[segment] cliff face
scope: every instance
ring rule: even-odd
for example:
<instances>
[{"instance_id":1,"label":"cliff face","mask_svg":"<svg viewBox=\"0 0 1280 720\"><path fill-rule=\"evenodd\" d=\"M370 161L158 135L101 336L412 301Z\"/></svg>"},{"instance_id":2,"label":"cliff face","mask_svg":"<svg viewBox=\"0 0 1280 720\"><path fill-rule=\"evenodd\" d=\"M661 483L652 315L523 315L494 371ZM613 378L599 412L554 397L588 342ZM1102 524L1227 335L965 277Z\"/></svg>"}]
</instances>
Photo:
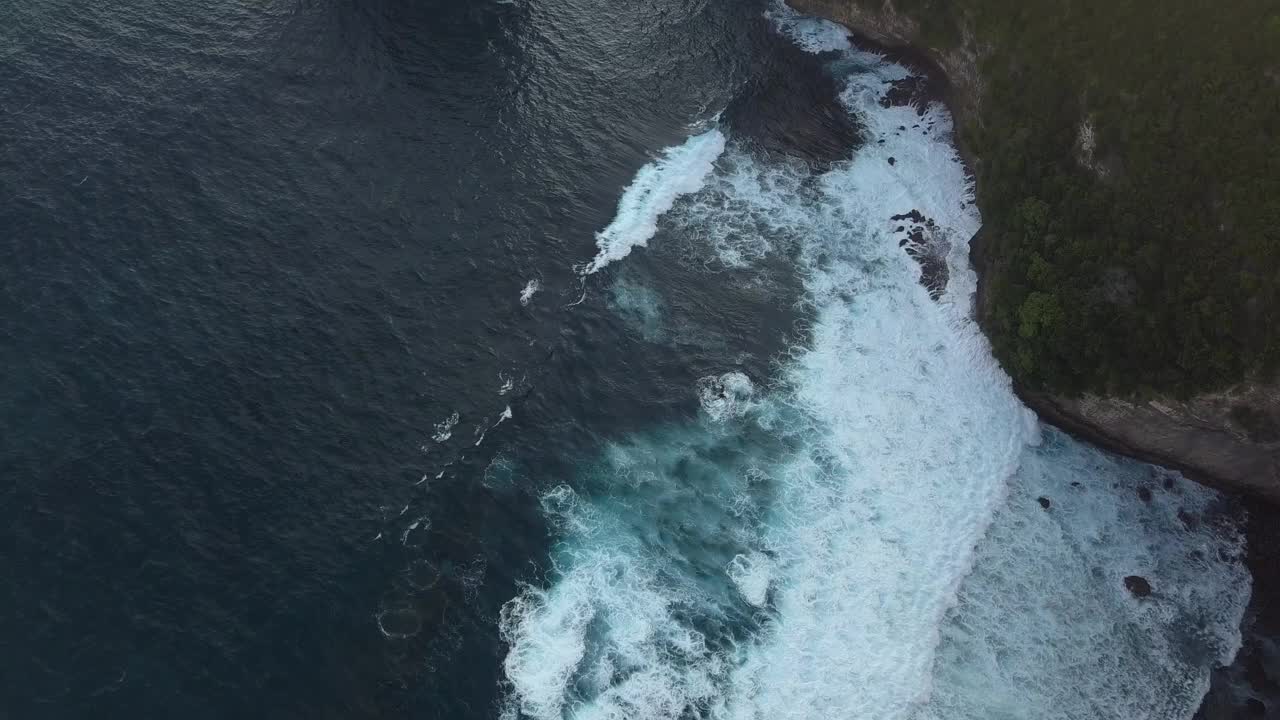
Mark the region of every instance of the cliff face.
<instances>
[{"instance_id":1,"label":"cliff face","mask_svg":"<svg viewBox=\"0 0 1280 720\"><path fill-rule=\"evenodd\" d=\"M1028 390L1018 367L1008 367L1023 400L1048 422L1118 452L1163 465L1175 467L1208 484L1242 491L1280 504L1280 385L1244 381L1221 391L1196 394L1185 400L1174 399L1171 394L1145 393L1143 400L1092 394L1075 395ZM930 45L917 19L890 0L788 0L797 11L838 21L859 35L890 48L902 48L921 55L945 75L948 83L947 99L956 117L958 146L981 183L985 180L983 157L965 138L983 125L984 81L980 69L986 52L981 42L964 26L954 29L962 41ZM971 243L973 263L981 278L976 313L990 335L996 312L988 285L1001 258L993 257L981 232ZM1088 117L1079 121L1093 136ZM1083 163L1078 156L1061 161Z\"/></svg>"},{"instance_id":2,"label":"cliff face","mask_svg":"<svg viewBox=\"0 0 1280 720\"><path fill-rule=\"evenodd\" d=\"M1186 471L1189 475L1207 483L1242 491L1280 504L1280 427L1275 420L1280 403L1280 390L1274 387L1239 385L1225 392L1199 395L1183 402L1165 397L1141 401L1091 395L1076 398L1024 393L1022 398L1047 421L1121 453Z\"/></svg>"}]
</instances>

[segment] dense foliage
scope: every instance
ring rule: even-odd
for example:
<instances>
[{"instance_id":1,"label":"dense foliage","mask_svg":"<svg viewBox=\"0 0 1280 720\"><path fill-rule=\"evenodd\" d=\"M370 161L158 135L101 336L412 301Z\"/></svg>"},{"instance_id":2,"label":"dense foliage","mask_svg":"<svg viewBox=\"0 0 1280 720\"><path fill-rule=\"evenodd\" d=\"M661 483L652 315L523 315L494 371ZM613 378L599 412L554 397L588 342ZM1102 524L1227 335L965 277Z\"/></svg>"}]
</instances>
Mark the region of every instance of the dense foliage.
<instances>
[{"instance_id":1,"label":"dense foliage","mask_svg":"<svg viewBox=\"0 0 1280 720\"><path fill-rule=\"evenodd\" d=\"M920 22L922 42L942 51L966 43L980 50L983 87L980 112L961 127L962 141L979 159L979 199L983 214L989 315L986 323L999 359L1027 386L1063 392L1186 393L1223 386L1246 377L1274 377L1280 358L1280 2L1268 0L897 0L896 8Z\"/></svg>"}]
</instances>

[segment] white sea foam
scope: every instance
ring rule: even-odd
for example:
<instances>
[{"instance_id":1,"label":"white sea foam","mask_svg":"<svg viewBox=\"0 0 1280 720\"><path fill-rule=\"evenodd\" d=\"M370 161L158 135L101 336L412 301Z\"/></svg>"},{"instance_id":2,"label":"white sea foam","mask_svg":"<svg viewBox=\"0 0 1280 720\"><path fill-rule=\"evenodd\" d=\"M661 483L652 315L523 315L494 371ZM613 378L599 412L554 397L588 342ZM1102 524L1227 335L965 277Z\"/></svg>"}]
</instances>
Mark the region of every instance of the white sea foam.
<instances>
[{"instance_id":1,"label":"white sea foam","mask_svg":"<svg viewBox=\"0 0 1280 720\"><path fill-rule=\"evenodd\" d=\"M481 426L477 427L478 438L474 444L477 447L483 443L488 431L493 429L500 425L505 421L511 419L513 416L510 406L508 404L500 414L495 422L491 426L485 427Z\"/></svg>"},{"instance_id":2,"label":"white sea foam","mask_svg":"<svg viewBox=\"0 0 1280 720\"><path fill-rule=\"evenodd\" d=\"M751 400L755 392L752 382L744 373L733 371L717 376L707 376L700 379L697 385L697 393L702 409L713 419L719 421L739 416L751 409L752 405Z\"/></svg>"},{"instance_id":3,"label":"white sea foam","mask_svg":"<svg viewBox=\"0 0 1280 720\"><path fill-rule=\"evenodd\" d=\"M423 516L416 519L412 522L403 530L401 539L402 545L407 545L409 536L412 532L420 527L425 529L431 526L429 516Z\"/></svg>"},{"instance_id":4,"label":"white sea foam","mask_svg":"<svg viewBox=\"0 0 1280 720\"><path fill-rule=\"evenodd\" d=\"M779 0L777 0L766 13L766 17L773 21L776 28L802 49L812 53L843 51L851 49L848 30L839 24L820 18L800 14Z\"/></svg>"},{"instance_id":5,"label":"white sea foam","mask_svg":"<svg viewBox=\"0 0 1280 720\"><path fill-rule=\"evenodd\" d=\"M797 205L810 206L821 201L807 181L806 169L799 166L791 168L757 164L750 156L732 151L723 157L718 172L707 179L705 189L690 198L675 215L675 219L692 234L701 239L714 253L717 260L730 267L746 267L780 249L795 249L812 228L808 214L797 210Z\"/></svg>"},{"instance_id":6,"label":"white sea foam","mask_svg":"<svg viewBox=\"0 0 1280 720\"><path fill-rule=\"evenodd\" d=\"M499 453L492 458L484 469L482 482L487 487L491 489L507 490L512 488L517 480L517 468L514 462L504 453Z\"/></svg>"},{"instance_id":7,"label":"white sea foam","mask_svg":"<svg viewBox=\"0 0 1280 720\"><path fill-rule=\"evenodd\" d=\"M759 552L754 552L747 555L741 554L735 556L726 570L727 575L732 579L745 599L753 606L761 607L765 605L772 574L773 564L769 557Z\"/></svg>"},{"instance_id":8,"label":"white sea foam","mask_svg":"<svg viewBox=\"0 0 1280 720\"><path fill-rule=\"evenodd\" d=\"M442 443L450 439L452 435L452 430L458 423L460 419L459 413L455 412L443 421L435 424L432 439L438 443Z\"/></svg>"},{"instance_id":9,"label":"white sea foam","mask_svg":"<svg viewBox=\"0 0 1280 720\"><path fill-rule=\"evenodd\" d=\"M1208 523L1186 530L1177 519L1178 506L1203 511L1213 494L1176 480L1175 493L1147 505L1104 489L1150 470L1138 463L1114 461L1052 433L1044 446L1032 415L1018 402L969 313L976 279L967 261L967 241L979 225L970 187L949 139L950 119L943 109L882 108L879 94L906 71L871 54L849 51L844 63L862 65L842 97L874 141L815 179L798 166L767 165L736 149L727 151L704 188L671 219L708 240L707 250L740 265L784 245L797 258L813 320L806 343L787 354L778 389L723 398L719 390L746 380L732 374L704 379L698 388L705 412L690 425L659 430L607 448L576 482L548 492L542 505L562 538L550 587L528 587L502 611L511 707L529 718L669 718L691 716L741 720L808 718L906 719L1190 717L1212 664L1234 653L1247 575L1238 562L1239 538ZM898 246L891 217L915 210L932 219L949 240L948 283L936 301L921 284L921 267ZM1132 572L1151 579L1157 595L1141 603L1127 594L1121 579ZM1057 497L1047 514L1033 499L1046 487ZM1067 500L1071 481L1104 485ZM742 236L767 235L742 254Z\"/></svg>"},{"instance_id":10,"label":"white sea foam","mask_svg":"<svg viewBox=\"0 0 1280 720\"><path fill-rule=\"evenodd\" d=\"M726 452L725 440L704 429L699 433L674 432L607 447L601 462L583 470L600 482L601 497L584 496L564 484L543 495L543 510L564 538L572 538L553 559L560 579L548 589L529 587L503 609L500 630L511 648L503 667L514 689L510 705L532 718L602 718L660 720L678 717L686 707L705 707L716 701L727 679L728 659L713 651L704 632L689 623L690 613L722 619L738 595L730 582L703 585L703 579L722 578L736 553L745 552L752 530L718 501L723 496L751 496L754 479L749 473L724 472L712 461ZM701 538L683 535L680 527L721 526L725 532L714 547L703 547ZM672 560L688 571L678 571ZM669 538L670 548L658 537Z\"/></svg>"},{"instance_id":11,"label":"white sea foam","mask_svg":"<svg viewBox=\"0 0 1280 720\"><path fill-rule=\"evenodd\" d=\"M520 293L519 299L521 306L528 306L532 298L540 290L540 284L539 280L535 278L528 281Z\"/></svg>"},{"instance_id":12,"label":"white sea foam","mask_svg":"<svg viewBox=\"0 0 1280 720\"><path fill-rule=\"evenodd\" d=\"M943 624L932 699L914 714L915 720L950 720L954 718L1189 719L1208 687L1210 662L1229 663L1240 643L1239 626L1249 595L1250 577L1239 559L1243 543L1230 524L1188 529L1179 515L1206 523L1217 495L1173 473L1134 462L1118 460L1052 431L1043 447L1029 448L1011 484L1010 501L998 512L987 536L980 543L974 572L966 579L958 603ZM1134 574L1149 580L1154 592L1144 600L1134 597L1125 587L1124 578Z\"/></svg>"},{"instance_id":13,"label":"white sea foam","mask_svg":"<svg viewBox=\"0 0 1280 720\"><path fill-rule=\"evenodd\" d=\"M675 606L656 578L627 554L598 547L579 556L572 571L548 591L530 589L503 608L501 627L511 650L503 664L507 675L517 686L519 710L532 718L610 718L618 720L666 720L680 716L685 709L713 699L723 667L708 654L703 637L674 614ZM578 704L573 692L591 697L591 704Z\"/></svg>"},{"instance_id":14,"label":"white sea foam","mask_svg":"<svg viewBox=\"0 0 1280 720\"><path fill-rule=\"evenodd\" d=\"M809 447L779 465L779 495L770 510L763 541L775 558L777 624L736 665L726 703L728 717L768 719L826 717L901 718L928 695L939 626L973 560L973 549L1002 499L1023 447L1035 438L1031 415L1018 403L968 313L967 283L956 282L937 303L919 283L920 268L897 247L888 218L915 209L933 218L961 245L978 226L976 214L960 208L970 200L962 168L953 162L955 151L938 139L904 135L860 150L851 162L820 177L816 199L767 196L752 201L802 231L800 255L815 321L808 347L796 349L785 371L792 389L786 400L808 423ZM844 98L872 132L918 121L912 109L884 109L865 88L879 88L890 67L873 66L853 82ZM804 682L816 666L823 669L822 682ZM893 167L884 160L889 151L901 156ZM943 122L943 110L934 108L930 120Z\"/></svg>"},{"instance_id":15,"label":"white sea foam","mask_svg":"<svg viewBox=\"0 0 1280 720\"><path fill-rule=\"evenodd\" d=\"M613 262L624 258L637 246L643 247L656 232L658 219L671 208L679 197L699 190L725 147L725 136L717 128L688 138L682 145L666 149L662 156L642 167L622 195L613 222L595 236L599 254L583 269L583 274L591 274Z\"/></svg>"}]
</instances>

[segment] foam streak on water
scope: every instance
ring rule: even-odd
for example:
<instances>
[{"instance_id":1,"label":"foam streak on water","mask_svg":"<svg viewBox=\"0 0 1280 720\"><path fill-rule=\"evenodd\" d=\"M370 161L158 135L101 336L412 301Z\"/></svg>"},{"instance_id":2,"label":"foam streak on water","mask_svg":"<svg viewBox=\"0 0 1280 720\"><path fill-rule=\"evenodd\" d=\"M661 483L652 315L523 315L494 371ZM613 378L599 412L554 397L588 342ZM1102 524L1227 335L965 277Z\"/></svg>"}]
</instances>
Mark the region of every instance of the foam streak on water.
<instances>
[{"instance_id":1,"label":"foam streak on water","mask_svg":"<svg viewBox=\"0 0 1280 720\"><path fill-rule=\"evenodd\" d=\"M596 236L598 254L583 270L583 274L591 274L613 262L624 258L637 246L643 247L656 232L658 219L671 208L679 197L699 190L725 147L725 137L718 129L712 129L689 138L682 145L666 149L661 157L643 166L623 193L614 220Z\"/></svg>"},{"instance_id":2,"label":"foam streak on water","mask_svg":"<svg viewBox=\"0 0 1280 720\"><path fill-rule=\"evenodd\" d=\"M949 141L950 119L944 109L882 108L881 94L905 69L850 49L840 61L853 72L842 98L871 139L851 160L815 177L793 165L769 165L733 145L673 220L732 264L782 250L796 257L814 320L809 337L789 353L770 392L756 393L735 373L705 379L696 389L704 409L697 421L630 438L582 467L581 478L546 495L543 506L562 538L550 587L530 587L505 607L501 628L511 650L505 664L511 718L671 718L691 716L753 720L796 718L1133 718L1140 707L1118 696L1124 687L1142 685L1139 703L1161 702L1158 718L1190 716L1211 666L1234 654L1247 576L1238 564L1239 538L1227 527L1183 527L1176 508L1206 511L1213 495L1174 477L1170 496L1145 504L1129 491L1147 466L1111 460L1053 433L1044 447L1033 416L1017 400L969 313L976 279L967 262L967 240L979 226L970 185ZM921 267L899 247L892 216L915 211L934 220L949 241L947 286L936 301L921 284ZM1122 588L1130 573L1154 577L1166 592L1140 604ZM775 17L780 28L809 43L812 26ZM1060 497L1061 509L1051 516L1033 498L1042 491ZM812 51L841 50L827 26ZM1085 676L1105 656L1105 676Z\"/></svg>"},{"instance_id":3,"label":"foam streak on water","mask_svg":"<svg viewBox=\"0 0 1280 720\"><path fill-rule=\"evenodd\" d=\"M821 18L802 15L781 2L775 2L766 14L780 31L791 39L797 45L810 53L818 53L851 50L848 31L838 24Z\"/></svg>"}]
</instances>

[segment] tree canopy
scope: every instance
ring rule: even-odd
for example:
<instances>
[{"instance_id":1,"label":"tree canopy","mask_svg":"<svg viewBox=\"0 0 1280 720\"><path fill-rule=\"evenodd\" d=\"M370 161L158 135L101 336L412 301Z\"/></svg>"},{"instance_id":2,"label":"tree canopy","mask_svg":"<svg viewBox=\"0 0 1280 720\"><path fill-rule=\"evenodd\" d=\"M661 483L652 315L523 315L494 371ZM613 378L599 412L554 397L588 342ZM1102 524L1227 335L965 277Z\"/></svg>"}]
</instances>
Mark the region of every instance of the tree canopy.
<instances>
[{"instance_id":1,"label":"tree canopy","mask_svg":"<svg viewBox=\"0 0 1280 720\"><path fill-rule=\"evenodd\" d=\"M1280 365L1280 4L1270 0L896 0L897 9L920 21L922 42L941 51L967 41L980 49L982 89L981 111L960 127L962 143L978 157L979 204L983 214L989 315L984 319L998 358L1015 377L1030 387L1066 393L1189 393L1224 386L1250 376L1273 376Z\"/></svg>"}]
</instances>

